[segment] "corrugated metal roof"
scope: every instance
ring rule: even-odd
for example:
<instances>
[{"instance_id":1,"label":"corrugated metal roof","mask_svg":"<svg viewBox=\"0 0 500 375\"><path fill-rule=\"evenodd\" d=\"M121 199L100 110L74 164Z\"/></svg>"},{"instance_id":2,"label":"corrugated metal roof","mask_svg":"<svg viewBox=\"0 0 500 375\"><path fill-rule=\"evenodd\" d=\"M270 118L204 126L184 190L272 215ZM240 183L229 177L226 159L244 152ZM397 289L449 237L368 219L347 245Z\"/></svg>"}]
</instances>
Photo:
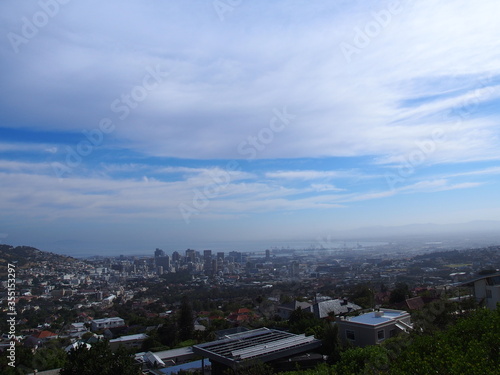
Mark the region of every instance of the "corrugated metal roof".
<instances>
[{"instance_id":1,"label":"corrugated metal roof","mask_svg":"<svg viewBox=\"0 0 500 375\"><path fill-rule=\"evenodd\" d=\"M251 359L257 359L264 362L300 353L321 346L321 341L317 340L313 336L297 335L286 332L262 328L246 332L229 335L224 339L193 346L194 353L201 355L217 362L223 363L229 366L233 367Z\"/></svg>"}]
</instances>

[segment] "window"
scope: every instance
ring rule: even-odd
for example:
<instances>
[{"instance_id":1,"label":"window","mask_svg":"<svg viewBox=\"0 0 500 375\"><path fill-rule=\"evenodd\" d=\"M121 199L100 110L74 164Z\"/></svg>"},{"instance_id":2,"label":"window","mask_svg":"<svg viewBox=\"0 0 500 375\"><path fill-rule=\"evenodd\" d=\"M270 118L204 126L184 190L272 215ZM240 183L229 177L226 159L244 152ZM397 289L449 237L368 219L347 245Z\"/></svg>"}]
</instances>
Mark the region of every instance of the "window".
<instances>
[{"instance_id":1,"label":"window","mask_svg":"<svg viewBox=\"0 0 500 375\"><path fill-rule=\"evenodd\" d=\"M396 331L395 329L391 329L389 332L389 337L394 337L396 335Z\"/></svg>"},{"instance_id":2,"label":"window","mask_svg":"<svg viewBox=\"0 0 500 375\"><path fill-rule=\"evenodd\" d=\"M377 337L379 341L384 340L385 338L385 332L384 330L381 330L377 331Z\"/></svg>"},{"instance_id":3,"label":"window","mask_svg":"<svg viewBox=\"0 0 500 375\"><path fill-rule=\"evenodd\" d=\"M354 341L355 339L355 335L354 331L350 330L346 330L345 333L346 333L346 337L349 341L350 340Z\"/></svg>"},{"instance_id":4,"label":"window","mask_svg":"<svg viewBox=\"0 0 500 375\"><path fill-rule=\"evenodd\" d=\"M492 291L490 289L486 289L486 298L492 298Z\"/></svg>"}]
</instances>

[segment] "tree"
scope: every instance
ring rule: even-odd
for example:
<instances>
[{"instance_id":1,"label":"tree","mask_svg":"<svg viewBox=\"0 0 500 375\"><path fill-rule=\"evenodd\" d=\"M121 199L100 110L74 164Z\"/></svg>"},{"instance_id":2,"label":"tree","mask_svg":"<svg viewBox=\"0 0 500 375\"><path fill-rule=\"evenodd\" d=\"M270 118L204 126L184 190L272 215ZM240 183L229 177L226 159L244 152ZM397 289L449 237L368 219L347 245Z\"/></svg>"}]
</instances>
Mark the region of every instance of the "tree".
<instances>
[{"instance_id":1,"label":"tree","mask_svg":"<svg viewBox=\"0 0 500 375\"><path fill-rule=\"evenodd\" d=\"M167 346L172 347L176 345L178 341L178 333L177 326L175 322L169 319L167 319L157 330L159 340L162 344Z\"/></svg>"},{"instance_id":2,"label":"tree","mask_svg":"<svg viewBox=\"0 0 500 375\"><path fill-rule=\"evenodd\" d=\"M328 362L331 363L337 362L340 356L340 351L341 345L338 332L338 325L326 324L321 337L322 341L322 348L321 346L322 353L328 356Z\"/></svg>"},{"instance_id":3,"label":"tree","mask_svg":"<svg viewBox=\"0 0 500 375\"><path fill-rule=\"evenodd\" d=\"M369 308L373 307L374 297L374 293L370 286L365 284L359 284L355 286L351 296L352 301L363 308Z\"/></svg>"},{"instance_id":4,"label":"tree","mask_svg":"<svg viewBox=\"0 0 500 375\"><path fill-rule=\"evenodd\" d=\"M400 303L405 301L409 296L409 288L407 284L405 283L397 283L395 289L391 291L389 299L390 303Z\"/></svg>"},{"instance_id":5,"label":"tree","mask_svg":"<svg viewBox=\"0 0 500 375\"><path fill-rule=\"evenodd\" d=\"M422 375L432 373L455 375L463 374L478 375L498 374L500 367L500 316L500 310L492 310L483 309L473 312L468 316L457 320L456 324L448 326L444 331L439 331L429 334L415 336L411 345L407 346L395 360L391 367L389 374L399 375L406 374Z\"/></svg>"},{"instance_id":6,"label":"tree","mask_svg":"<svg viewBox=\"0 0 500 375\"><path fill-rule=\"evenodd\" d=\"M299 334L303 333L310 334L315 334L318 332L322 331L323 327L325 323L319 319L315 317L313 313L305 311L299 307L291 313L288 321L290 330L290 332Z\"/></svg>"},{"instance_id":7,"label":"tree","mask_svg":"<svg viewBox=\"0 0 500 375\"><path fill-rule=\"evenodd\" d=\"M272 367L260 361L256 361L236 370L229 369L224 372L224 374L229 375L270 375L275 374Z\"/></svg>"},{"instance_id":8,"label":"tree","mask_svg":"<svg viewBox=\"0 0 500 375\"><path fill-rule=\"evenodd\" d=\"M66 363L60 372L60 375L93 375L97 374L104 375L137 375L141 374L141 370L134 361L134 360L126 351L122 346L114 354L111 350L106 341L98 341L89 350L84 346L80 346L70 351L68 355Z\"/></svg>"},{"instance_id":9,"label":"tree","mask_svg":"<svg viewBox=\"0 0 500 375\"><path fill-rule=\"evenodd\" d=\"M3 375L21 375L31 371L32 367L33 359L33 355L32 350L22 345L16 344L15 367L9 366L10 359L7 358L8 354L4 353L0 356L0 373Z\"/></svg>"},{"instance_id":10,"label":"tree","mask_svg":"<svg viewBox=\"0 0 500 375\"><path fill-rule=\"evenodd\" d=\"M183 296L179 313L178 318L179 335L180 341L184 341L192 338L194 327L193 314L192 309L187 296Z\"/></svg>"},{"instance_id":11,"label":"tree","mask_svg":"<svg viewBox=\"0 0 500 375\"><path fill-rule=\"evenodd\" d=\"M48 370L56 368L60 368L64 366L67 356L65 352L62 348L58 347L51 347L47 345L37 350L33 356L32 367L40 371Z\"/></svg>"}]
</instances>

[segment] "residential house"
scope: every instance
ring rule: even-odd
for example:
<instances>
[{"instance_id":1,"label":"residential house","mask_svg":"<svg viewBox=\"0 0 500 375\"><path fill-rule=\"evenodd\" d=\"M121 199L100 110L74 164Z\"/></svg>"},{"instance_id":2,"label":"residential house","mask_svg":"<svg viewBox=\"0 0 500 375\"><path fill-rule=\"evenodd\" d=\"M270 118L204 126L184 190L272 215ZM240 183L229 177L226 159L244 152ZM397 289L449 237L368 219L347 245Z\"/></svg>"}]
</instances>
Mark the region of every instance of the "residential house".
<instances>
[{"instance_id":1,"label":"residential house","mask_svg":"<svg viewBox=\"0 0 500 375\"><path fill-rule=\"evenodd\" d=\"M245 322L252 320L254 316L254 312L246 308L241 308L236 311L230 314L227 319L229 321L232 323L237 324Z\"/></svg>"},{"instance_id":2,"label":"residential house","mask_svg":"<svg viewBox=\"0 0 500 375\"><path fill-rule=\"evenodd\" d=\"M149 337L145 334L141 333L142 334L137 334L124 336L114 339L110 340L109 343L111 350L115 351L117 349L121 346L123 346L128 349L134 348L134 349L142 347L142 343Z\"/></svg>"},{"instance_id":3,"label":"residential house","mask_svg":"<svg viewBox=\"0 0 500 375\"><path fill-rule=\"evenodd\" d=\"M351 343L352 345L362 347L370 345L375 345L380 343L386 339L394 336L399 332L409 332L412 328L411 317L409 313L402 310L380 309L377 311L373 311L353 317L339 317L335 320L339 328L339 336L344 343Z\"/></svg>"},{"instance_id":4,"label":"residential house","mask_svg":"<svg viewBox=\"0 0 500 375\"><path fill-rule=\"evenodd\" d=\"M125 323L123 319L118 317L111 317L113 318L96 319L91 322L91 330L94 331L102 330L112 328L121 327L125 326Z\"/></svg>"},{"instance_id":5,"label":"residential house","mask_svg":"<svg viewBox=\"0 0 500 375\"><path fill-rule=\"evenodd\" d=\"M500 303L500 273L496 273L492 274L486 275L458 284L460 286L468 286L473 288L473 293L474 297L478 303L483 304L490 309L496 309L498 303Z\"/></svg>"},{"instance_id":6,"label":"residential house","mask_svg":"<svg viewBox=\"0 0 500 375\"><path fill-rule=\"evenodd\" d=\"M361 310L361 307L353 303L349 302L345 299L335 299L331 300L327 300L316 303L303 310L310 312L314 314L316 318L322 319L327 318L332 315L335 316L342 314L345 314L356 311Z\"/></svg>"},{"instance_id":7,"label":"residential house","mask_svg":"<svg viewBox=\"0 0 500 375\"><path fill-rule=\"evenodd\" d=\"M43 330L35 333L30 336L29 335L25 341L25 345L28 347L33 348L37 348L41 346L46 342L49 340L53 339L58 338L57 334L47 330Z\"/></svg>"}]
</instances>

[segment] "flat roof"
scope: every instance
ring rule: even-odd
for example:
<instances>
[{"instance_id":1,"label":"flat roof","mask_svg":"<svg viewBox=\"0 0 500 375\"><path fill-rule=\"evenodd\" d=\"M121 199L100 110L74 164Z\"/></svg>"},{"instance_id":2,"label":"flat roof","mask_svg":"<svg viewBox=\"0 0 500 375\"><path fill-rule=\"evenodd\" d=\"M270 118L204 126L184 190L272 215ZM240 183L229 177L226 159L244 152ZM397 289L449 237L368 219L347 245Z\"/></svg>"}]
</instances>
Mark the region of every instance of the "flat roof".
<instances>
[{"instance_id":1,"label":"flat roof","mask_svg":"<svg viewBox=\"0 0 500 375\"><path fill-rule=\"evenodd\" d=\"M162 351L152 353L156 355L161 359L163 360L167 360L188 356L186 357L194 356L193 352L192 347L182 347L184 348L180 348Z\"/></svg>"},{"instance_id":2,"label":"flat roof","mask_svg":"<svg viewBox=\"0 0 500 375\"><path fill-rule=\"evenodd\" d=\"M123 321L123 319L118 317L110 317L112 318L108 318L96 319L91 322L100 323L116 321Z\"/></svg>"},{"instance_id":3,"label":"flat roof","mask_svg":"<svg viewBox=\"0 0 500 375\"><path fill-rule=\"evenodd\" d=\"M144 340L148 338L149 337L145 334L141 333L139 334L138 334L123 336L110 340L110 342L121 342L133 340Z\"/></svg>"},{"instance_id":4,"label":"flat roof","mask_svg":"<svg viewBox=\"0 0 500 375\"><path fill-rule=\"evenodd\" d=\"M390 311L380 311L384 314L381 316L377 316L375 313L377 312L371 312L347 319L344 321L366 324L373 326L392 321L401 317L404 315L409 314L405 311L400 311L396 310Z\"/></svg>"},{"instance_id":5,"label":"flat roof","mask_svg":"<svg viewBox=\"0 0 500 375\"><path fill-rule=\"evenodd\" d=\"M500 273L496 272L496 273L489 274L476 277L476 278L466 281L457 283L458 286L471 286L476 282L484 279L491 278L497 281L500 279Z\"/></svg>"},{"instance_id":6,"label":"flat roof","mask_svg":"<svg viewBox=\"0 0 500 375\"><path fill-rule=\"evenodd\" d=\"M261 328L245 332L228 335L223 339L193 346L193 352L216 362L222 363L233 368L237 367L251 360L258 360L265 362L290 356L314 349L321 346L321 341L316 339L312 336L298 335L287 332L265 328Z\"/></svg>"}]
</instances>

